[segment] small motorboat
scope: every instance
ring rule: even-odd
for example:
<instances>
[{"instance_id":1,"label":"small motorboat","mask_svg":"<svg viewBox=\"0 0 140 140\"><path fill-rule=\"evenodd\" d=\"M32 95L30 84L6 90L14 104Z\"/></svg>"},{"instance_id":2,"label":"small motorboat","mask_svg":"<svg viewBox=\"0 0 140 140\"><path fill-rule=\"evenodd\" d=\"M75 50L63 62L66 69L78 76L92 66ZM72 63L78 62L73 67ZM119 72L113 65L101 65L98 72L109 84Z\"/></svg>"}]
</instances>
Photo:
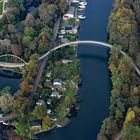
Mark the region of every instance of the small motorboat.
<instances>
[{"instance_id":1,"label":"small motorboat","mask_svg":"<svg viewBox=\"0 0 140 140\"><path fill-rule=\"evenodd\" d=\"M87 7L84 5L79 5L78 8L81 9L85 9Z\"/></svg>"},{"instance_id":2,"label":"small motorboat","mask_svg":"<svg viewBox=\"0 0 140 140\"><path fill-rule=\"evenodd\" d=\"M83 9L79 8L78 7L78 11L83 11Z\"/></svg>"},{"instance_id":3,"label":"small motorboat","mask_svg":"<svg viewBox=\"0 0 140 140\"><path fill-rule=\"evenodd\" d=\"M81 19L86 19L86 16L82 15L78 15L78 18Z\"/></svg>"},{"instance_id":4,"label":"small motorboat","mask_svg":"<svg viewBox=\"0 0 140 140\"><path fill-rule=\"evenodd\" d=\"M78 4L85 6L87 5L87 2L81 2Z\"/></svg>"}]
</instances>

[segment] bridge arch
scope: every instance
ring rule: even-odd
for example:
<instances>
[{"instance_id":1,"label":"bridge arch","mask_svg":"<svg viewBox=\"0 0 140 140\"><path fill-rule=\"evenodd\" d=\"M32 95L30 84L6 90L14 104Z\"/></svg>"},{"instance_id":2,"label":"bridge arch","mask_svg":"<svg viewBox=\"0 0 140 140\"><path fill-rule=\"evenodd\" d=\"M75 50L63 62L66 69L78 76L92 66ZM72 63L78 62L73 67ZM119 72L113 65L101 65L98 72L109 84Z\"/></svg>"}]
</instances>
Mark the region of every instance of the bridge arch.
<instances>
[{"instance_id":1,"label":"bridge arch","mask_svg":"<svg viewBox=\"0 0 140 140\"><path fill-rule=\"evenodd\" d=\"M67 46L82 44L94 46L92 45L98 45L98 46L110 48L110 49L114 47L110 44L98 41L86 40L79 40L77 41L70 42L63 44L62 44L53 48L40 57L39 56L39 61L43 60L44 58L49 56L49 54L61 48L63 48ZM26 65L27 64L29 64L24 61L24 60L19 57L15 55L9 54L3 54L5 55L1 55L0 58L7 56L10 56L18 59L21 60L22 63L10 63L0 62L0 66L2 67L13 68L22 67ZM132 62L131 61L132 65L139 76L140 76L140 71L139 69L133 61ZM128 56L129 57L126 53L121 50L120 49L120 53L124 56Z\"/></svg>"},{"instance_id":2,"label":"bridge arch","mask_svg":"<svg viewBox=\"0 0 140 140\"><path fill-rule=\"evenodd\" d=\"M102 47L106 47L111 49L115 47L114 46L110 44L103 42L98 41L86 40L80 40L76 41L70 42L63 44L62 44L54 48L53 48L40 57L39 60L45 59L44 58L49 56L49 54L61 48L63 48L67 46L76 45L81 44L90 45L94 46L92 45L97 45ZM139 76L140 76L140 70L139 69L133 61L132 62L131 61L132 65ZM124 56L128 56L129 57L124 51L120 50L120 53Z\"/></svg>"},{"instance_id":3,"label":"bridge arch","mask_svg":"<svg viewBox=\"0 0 140 140\"><path fill-rule=\"evenodd\" d=\"M41 60L48 56L49 54L61 48L63 48L67 46L74 45L82 44L94 46L92 45L98 45L102 47L106 47L111 49L113 46L107 43L102 42L98 41L92 41L88 40L90 41L86 40L81 40L83 41L78 41L70 42L63 44L60 45L56 47L51 49L51 50L47 52L38 59Z\"/></svg>"},{"instance_id":4,"label":"bridge arch","mask_svg":"<svg viewBox=\"0 0 140 140\"><path fill-rule=\"evenodd\" d=\"M24 60L17 56L12 54L3 54L5 55L1 55L0 58L0 66L2 67L11 68L15 68L22 67L27 64Z\"/></svg>"}]
</instances>

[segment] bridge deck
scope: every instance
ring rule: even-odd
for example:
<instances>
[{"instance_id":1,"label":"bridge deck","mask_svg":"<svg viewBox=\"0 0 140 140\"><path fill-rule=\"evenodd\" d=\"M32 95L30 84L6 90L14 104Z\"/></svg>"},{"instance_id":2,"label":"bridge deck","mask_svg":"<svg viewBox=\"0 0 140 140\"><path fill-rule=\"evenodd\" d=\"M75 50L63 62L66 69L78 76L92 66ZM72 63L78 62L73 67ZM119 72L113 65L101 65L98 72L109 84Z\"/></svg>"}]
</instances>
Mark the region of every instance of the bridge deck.
<instances>
[{"instance_id":1,"label":"bridge deck","mask_svg":"<svg viewBox=\"0 0 140 140\"><path fill-rule=\"evenodd\" d=\"M11 68L17 68L25 66L25 64L23 63L10 63L4 62L0 62L0 66L2 67Z\"/></svg>"}]
</instances>

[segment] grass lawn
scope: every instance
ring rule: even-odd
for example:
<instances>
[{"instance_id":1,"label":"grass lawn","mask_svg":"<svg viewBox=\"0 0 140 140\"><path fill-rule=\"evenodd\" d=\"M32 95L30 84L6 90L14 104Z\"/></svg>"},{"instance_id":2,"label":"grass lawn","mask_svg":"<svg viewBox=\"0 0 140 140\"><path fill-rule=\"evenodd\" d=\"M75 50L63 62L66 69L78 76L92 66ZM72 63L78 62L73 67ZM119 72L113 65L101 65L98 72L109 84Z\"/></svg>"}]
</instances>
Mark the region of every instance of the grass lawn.
<instances>
[{"instance_id":1,"label":"grass lawn","mask_svg":"<svg viewBox=\"0 0 140 140\"><path fill-rule=\"evenodd\" d=\"M75 41L76 40L76 36L74 35L67 34L63 36L65 37L63 38L66 38L70 41Z\"/></svg>"},{"instance_id":2,"label":"grass lawn","mask_svg":"<svg viewBox=\"0 0 140 140\"><path fill-rule=\"evenodd\" d=\"M73 18L69 18L71 19L64 21L66 20L62 20L61 25L62 26L71 25L75 26L79 26L79 22L75 20L77 19Z\"/></svg>"},{"instance_id":3,"label":"grass lawn","mask_svg":"<svg viewBox=\"0 0 140 140\"><path fill-rule=\"evenodd\" d=\"M2 15L3 11L3 1L0 1L0 15Z\"/></svg>"}]
</instances>

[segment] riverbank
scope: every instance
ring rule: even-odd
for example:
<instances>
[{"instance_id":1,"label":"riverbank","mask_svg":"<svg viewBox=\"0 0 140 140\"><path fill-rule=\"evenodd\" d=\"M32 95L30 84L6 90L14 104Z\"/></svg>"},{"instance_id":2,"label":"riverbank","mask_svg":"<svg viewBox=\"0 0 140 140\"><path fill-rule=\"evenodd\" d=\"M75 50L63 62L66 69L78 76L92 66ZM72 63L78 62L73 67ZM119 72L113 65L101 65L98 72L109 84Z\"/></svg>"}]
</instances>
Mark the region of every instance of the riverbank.
<instances>
[{"instance_id":1,"label":"riverbank","mask_svg":"<svg viewBox=\"0 0 140 140\"><path fill-rule=\"evenodd\" d=\"M5 69L1 68L3 69L0 69L0 76L2 76L8 78L15 78L20 79L22 76L22 74L17 72L13 70Z\"/></svg>"},{"instance_id":2,"label":"riverbank","mask_svg":"<svg viewBox=\"0 0 140 140\"><path fill-rule=\"evenodd\" d=\"M71 48L72 47L61 49L61 51L55 51L57 52L51 54L47 60L48 62L44 70L42 78L37 90L38 94L40 100L44 101L46 103L47 111L47 117L49 122L50 120L50 124L44 129L43 127L40 132L36 132L36 133L40 133L46 131L50 131L50 129L52 129L56 127L63 127L70 123L71 119L74 116L71 114L76 114L77 110L73 111L70 110L74 110L74 108L79 108L77 104L78 104L78 94L77 96L79 80L80 79L79 74L79 62L76 55L75 49ZM71 39L73 38L75 40L78 33L79 21L78 19L77 21L77 16L75 13L76 8L72 7L74 8L73 15L74 17L67 19L61 19L59 26L58 38L52 46L64 43L63 40L72 41ZM62 32L63 32L63 37L59 37ZM68 30L65 29L68 27L72 28ZM69 5L68 10L71 6L70 2ZM74 27L76 29L76 33L74 29ZM47 95L44 95L46 91Z\"/></svg>"},{"instance_id":3,"label":"riverbank","mask_svg":"<svg viewBox=\"0 0 140 140\"><path fill-rule=\"evenodd\" d=\"M87 46L85 47L80 46L79 49L79 55L81 59L81 65L80 63L81 71L81 75L83 83L81 88L79 92L80 94L80 98L82 102L80 104L80 110L78 114L69 125L63 128L57 129L55 129L49 132L43 133L37 136L39 138L37 139L46 140L46 138L50 140L54 140L58 139L63 140L72 140L70 139L75 140L87 140L96 139L96 136L98 132L102 121L107 115L108 109L109 95L111 88L107 60L108 60L108 49L100 49L97 47L92 48ZM108 17L112 4L110 1L106 2L107 1L104 2L100 0L90 1L88 0L88 4L86 12L86 16L87 18L85 23L85 21L81 22L80 39L86 39L106 41L107 34L106 32ZM99 8L99 7L105 12L98 12Z\"/></svg>"},{"instance_id":4,"label":"riverbank","mask_svg":"<svg viewBox=\"0 0 140 140\"><path fill-rule=\"evenodd\" d=\"M79 46L78 52L80 59L80 70L82 82L82 85L79 92L81 102L80 105L80 110L76 117L72 119L72 122L68 125L63 128L56 128L51 131L37 135L37 138L43 140L47 139L50 140L85 140L89 140L93 139L95 140L98 132L99 132L101 124L104 119L108 114L109 99L111 88L110 74L108 70L108 60L109 56L108 52L109 50L105 48L104 49L97 47L83 46ZM85 21L81 21L80 28L80 40L99 40L105 42L107 41L107 31L106 33L108 18L109 14L112 7L112 3L111 1L105 2L99 0L97 1L92 1L88 0L87 2L88 2L87 8L85 11L86 16L86 20ZM105 12L98 12L99 7Z\"/></svg>"},{"instance_id":5,"label":"riverbank","mask_svg":"<svg viewBox=\"0 0 140 140\"><path fill-rule=\"evenodd\" d=\"M68 67L67 73L72 76L74 77L70 78L66 77L64 79L65 81L59 78L59 80L57 77L52 79L52 86L48 87L49 91L47 92L52 92L52 94L48 94L47 101L38 94L36 93L35 95L36 99L32 100L30 100L31 104L33 100L34 104L35 102L34 109L29 111L29 114L25 115L22 111L26 111L24 110L21 111L23 117L13 124L16 125L16 131L19 135L22 134L22 136L25 136L32 137L32 133L30 132L34 131L35 133L46 130L53 126L58 126L60 127L65 125L68 123L69 119L64 116L70 115L69 113L74 106L76 98L77 97L74 97L77 90L78 86L77 82L79 82L77 72L77 67L78 63L74 63L74 65L73 66L73 62L75 62L75 53L71 54L76 50L74 50L70 48L71 56L72 60L68 60L66 63L67 59L63 60L64 65L63 68L66 67L64 66ZM25 71L23 74L23 80L24 80L21 84L21 92L19 96L22 96L19 98L26 100L27 95L27 90L30 91L30 90L26 89L26 91L24 91L26 86L28 87L27 79L32 80L28 77L32 75L26 76L29 74ZM37 67L37 62L38 64L37 58L37 54L36 56L34 55L30 61L29 63L33 63L25 67L24 70L30 69L32 68L27 68L34 65ZM21 131L20 127L24 127L26 126L29 134L25 135L23 135L23 134L25 130ZM55 105L54 105L50 108L49 107L50 104L54 104L54 102L56 102L57 103L56 110L54 109ZM57 31L55 29L54 36L54 40L53 38L53 44L56 38ZM39 122L37 129L34 127L34 123L38 123ZM70 73L70 70L68 73L69 67L71 71L73 68L73 72ZM13 103L13 106L16 107L16 103L17 102ZM35 76L32 70L33 77ZM51 101L48 101L48 98L51 99ZM35 88L37 89L38 83ZM53 66L51 72L54 68L54 66ZM26 105L26 102L22 103ZM17 113L17 108L15 110ZM59 25L60 24L58 24L57 29ZM76 72L76 76L74 76L75 74ZM44 78L42 78L43 82ZM26 94L26 95L22 95L22 94ZM57 119L57 123L55 122ZM33 94L32 99L34 96ZM58 110L56 113L57 108ZM68 87L69 91L67 89ZM42 93L42 91L41 91L41 95ZM54 113L51 112L55 111L54 112ZM42 89L41 89L40 90L44 90Z\"/></svg>"},{"instance_id":6,"label":"riverbank","mask_svg":"<svg viewBox=\"0 0 140 140\"><path fill-rule=\"evenodd\" d=\"M139 44L140 46L139 39L140 35L139 34L139 28L140 22L138 17L140 16L139 9L140 2L136 1L128 2L121 0L115 0L114 8L110 16L108 29L109 35L109 42L117 48L111 49L111 54L109 62L109 68L111 72L112 86L112 92L110 100L110 112L108 117L104 121L99 135L99 139L116 140L122 139L123 140L135 140L140 139L140 127L139 123L140 117L138 114L140 113L140 103L139 105L140 97L140 79L139 74L135 69L136 66L138 70L140 67L140 53ZM125 56L127 55L122 56L118 50L122 50L129 56L132 58Z\"/></svg>"}]
</instances>

